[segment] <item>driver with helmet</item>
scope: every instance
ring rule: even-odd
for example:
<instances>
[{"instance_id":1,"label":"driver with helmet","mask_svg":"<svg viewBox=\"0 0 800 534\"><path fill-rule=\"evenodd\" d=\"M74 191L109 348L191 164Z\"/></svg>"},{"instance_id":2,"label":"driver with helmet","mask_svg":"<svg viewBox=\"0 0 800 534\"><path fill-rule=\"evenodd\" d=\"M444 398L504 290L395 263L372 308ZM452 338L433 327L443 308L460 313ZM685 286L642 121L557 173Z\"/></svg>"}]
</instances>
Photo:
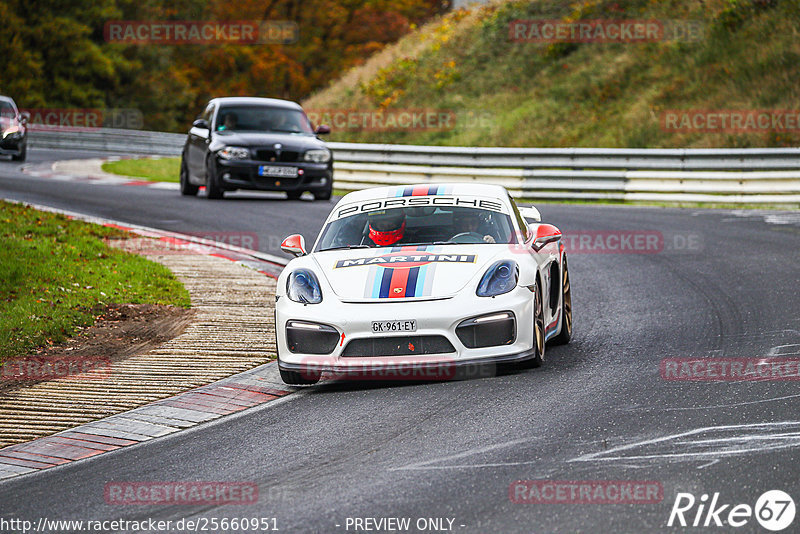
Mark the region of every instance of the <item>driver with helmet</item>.
<instances>
[{"instance_id":1,"label":"driver with helmet","mask_svg":"<svg viewBox=\"0 0 800 534\"><path fill-rule=\"evenodd\" d=\"M404 237L406 224L406 217L403 209L391 209L374 212L369 214L369 238L378 246L390 246L396 244Z\"/></svg>"}]
</instances>

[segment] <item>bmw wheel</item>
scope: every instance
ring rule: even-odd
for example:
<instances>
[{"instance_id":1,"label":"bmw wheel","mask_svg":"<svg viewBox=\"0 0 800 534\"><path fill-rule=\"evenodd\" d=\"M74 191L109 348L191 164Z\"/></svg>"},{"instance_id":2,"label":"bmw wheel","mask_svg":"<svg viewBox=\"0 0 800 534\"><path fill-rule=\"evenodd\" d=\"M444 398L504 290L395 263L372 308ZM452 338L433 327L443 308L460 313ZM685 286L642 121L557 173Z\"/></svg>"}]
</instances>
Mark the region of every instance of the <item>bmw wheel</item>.
<instances>
[{"instance_id":1,"label":"bmw wheel","mask_svg":"<svg viewBox=\"0 0 800 534\"><path fill-rule=\"evenodd\" d=\"M216 166L212 157L208 157L206 163L206 197L209 199L223 199L224 191L220 186L218 182L217 171Z\"/></svg>"},{"instance_id":2,"label":"bmw wheel","mask_svg":"<svg viewBox=\"0 0 800 534\"><path fill-rule=\"evenodd\" d=\"M198 194L199 187L190 183L186 166L185 162L183 158L181 158L180 173L180 191L182 195L187 196L194 196Z\"/></svg>"}]
</instances>

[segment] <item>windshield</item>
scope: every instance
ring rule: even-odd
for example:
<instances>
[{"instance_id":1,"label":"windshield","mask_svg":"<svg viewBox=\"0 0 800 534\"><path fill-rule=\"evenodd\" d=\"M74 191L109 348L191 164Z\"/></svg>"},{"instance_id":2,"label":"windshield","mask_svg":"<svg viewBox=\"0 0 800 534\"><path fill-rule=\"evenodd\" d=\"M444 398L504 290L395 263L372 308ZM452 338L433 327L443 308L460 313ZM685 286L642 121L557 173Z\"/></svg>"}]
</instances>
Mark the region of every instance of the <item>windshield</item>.
<instances>
[{"instance_id":1,"label":"windshield","mask_svg":"<svg viewBox=\"0 0 800 534\"><path fill-rule=\"evenodd\" d=\"M239 131L292 133L307 135L313 135L313 129L305 114L299 110L272 107L260 105L239 105L235 106L223 106L218 113L215 129L217 131Z\"/></svg>"},{"instance_id":2,"label":"windshield","mask_svg":"<svg viewBox=\"0 0 800 534\"><path fill-rule=\"evenodd\" d=\"M395 208L362 213L342 218L331 222L325 227L315 250L320 251L345 248L367 248L393 246L448 244L473 244L516 243L515 233L510 217L504 213L478 208L443 206L439 207L425 206Z\"/></svg>"},{"instance_id":3,"label":"windshield","mask_svg":"<svg viewBox=\"0 0 800 534\"><path fill-rule=\"evenodd\" d=\"M9 102L5 101L0 101L0 117L7 118L16 118L16 113L13 107Z\"/></svg>"}]
</instances>

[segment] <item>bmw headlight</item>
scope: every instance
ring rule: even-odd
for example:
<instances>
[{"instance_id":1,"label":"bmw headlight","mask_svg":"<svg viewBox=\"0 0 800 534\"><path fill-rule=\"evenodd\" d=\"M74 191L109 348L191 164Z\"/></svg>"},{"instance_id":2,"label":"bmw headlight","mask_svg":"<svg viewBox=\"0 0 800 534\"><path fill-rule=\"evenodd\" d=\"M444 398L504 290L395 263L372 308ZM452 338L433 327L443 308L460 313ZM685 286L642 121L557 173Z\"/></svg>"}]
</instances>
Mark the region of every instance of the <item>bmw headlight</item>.
<instances>
[{"instance_id":1,"label":"bmw headlight","mask_svg":"<svg viewBox=\"0 0 800 534\"><path fill-rule=\"evenodd\" d=\"M247 148L231 146L226 146L218 152L219 157L227 160L236 159L247 159L249 156L249 151Z\"/></svg>"},{"instance_id":2,"label":"bmw headlight","mask_svg":"<svg viewBox=\"0 0 800 534\"><path fill-rule=\"evenodd\" d=\"M304 155L304 161L308 162L319 163L325 163L329 162L331 158L331 154L329 150L324 148L322 149L314 149L306 151Z\"/></svg>"},{"instance_id":3,"label":"bmw headlight","mask_svg":"<svg viewBox=\"0 0 800 534\"><path fill-rule=\"evenodd\" d=\"M20 130L19 126L13 125L15 126L11 126L2 132L2 137L4 138L10 135L18 133Z\"/></svg>"},{"instance_id":4,"label":"bmw headlight","mask_svg":"<svg viewBox=\"0 0 800 534\"><path fill-rule=\"evenodd\" d=\"M512 291L517 284L519 275L519 269L517 263L511 260L502 260L495 263L487 270L478 286L476 294L482 297L491 297L504 294Z\"/></svg>"},{"instance_id":5,"label":"bmw headlight","mask_svg":"<svg viewBox=\"0 0 800 534\"><path fill-rule=\"evenodd\" d=\"M306 304L315 304L322 302L322 296L320 286L317 277L312 271L305 269L297 269L288 276L287 281L287 295L289 299L295 302Z\"/></svg>"}]
</instances>

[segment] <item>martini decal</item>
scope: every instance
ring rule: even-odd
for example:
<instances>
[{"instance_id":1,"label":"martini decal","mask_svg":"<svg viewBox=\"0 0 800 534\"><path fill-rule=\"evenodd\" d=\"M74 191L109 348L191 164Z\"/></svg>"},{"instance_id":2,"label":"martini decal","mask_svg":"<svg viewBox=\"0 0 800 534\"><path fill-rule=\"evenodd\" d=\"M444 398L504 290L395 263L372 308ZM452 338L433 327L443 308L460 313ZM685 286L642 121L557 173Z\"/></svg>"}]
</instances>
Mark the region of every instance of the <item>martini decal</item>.
<instances>
[{"instance_id":1,"label":"martini decal","mask_svg":"<svg viewBox=\"0 0 800 534\"><path fill-rule=\"evenodd\" d=\"M475 263L475 256L464 254L438 254L435 246L412 246L410 247L395 247L387 254L378 257L340 260L336 263L335 268L341 268L361 266L368 268L364 293L365 298L404 298L430 296L437 263Z\"/></svg>"}]
</instances>

